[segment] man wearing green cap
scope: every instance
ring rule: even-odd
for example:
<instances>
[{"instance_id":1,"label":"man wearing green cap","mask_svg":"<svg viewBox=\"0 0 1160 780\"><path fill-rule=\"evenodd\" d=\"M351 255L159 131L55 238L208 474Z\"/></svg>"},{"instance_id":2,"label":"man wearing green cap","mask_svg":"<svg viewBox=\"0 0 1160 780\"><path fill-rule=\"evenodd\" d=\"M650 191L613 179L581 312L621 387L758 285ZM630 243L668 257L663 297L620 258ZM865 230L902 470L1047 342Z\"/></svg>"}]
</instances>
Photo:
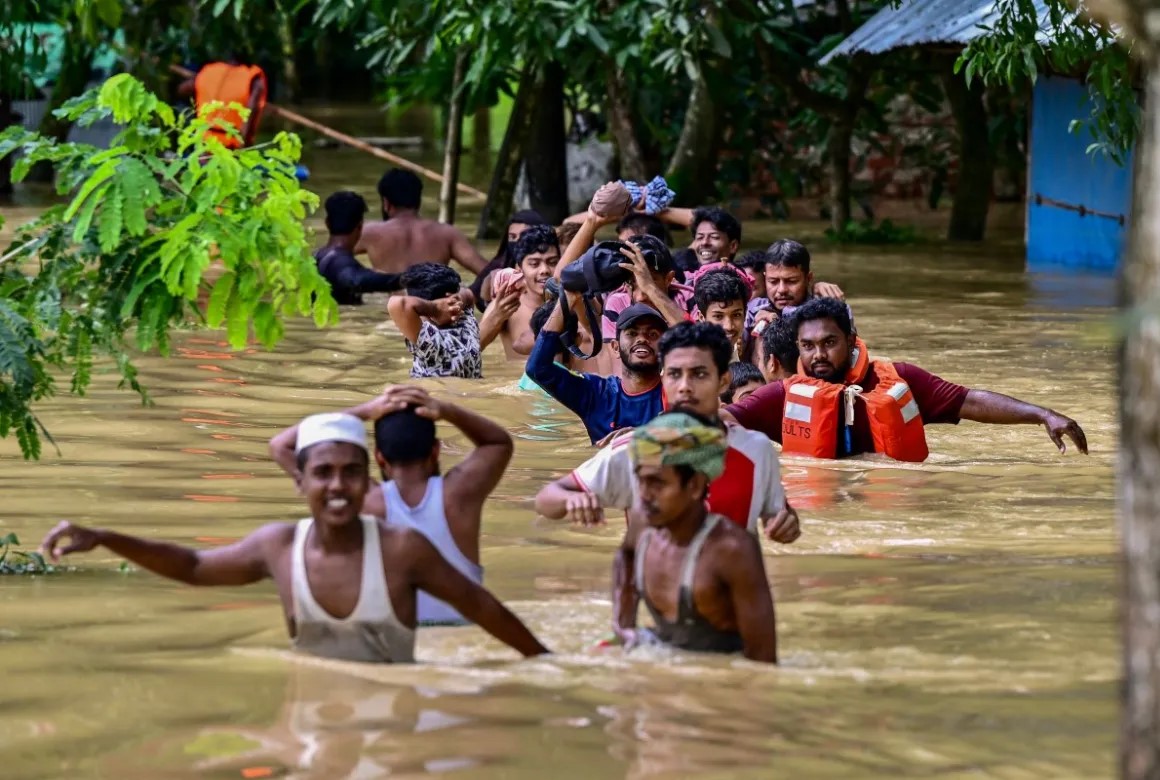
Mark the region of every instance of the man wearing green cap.
<instances>
[{"instance_id":1,"label":"man wearing green cap","mask_svg":"<svg viewBox=\"0 0 1160 780\"><path fill-rule=\"evenodd\" d=\"M653 638L678 649L703 652L742 653L751 660L776 663L776 633L773 600L758 540L738 525L708 511L705 499L709 484L724 471L727 446L724 430L713 422L686 412L665 413L633 432L629 450L637 491L637 511L647 524L635 546L634 587L620 591L614 609L614 629L626 648ZM642 598L656 625L651 631L636 630L636 616Z\"/></svg>"}]
</instances>

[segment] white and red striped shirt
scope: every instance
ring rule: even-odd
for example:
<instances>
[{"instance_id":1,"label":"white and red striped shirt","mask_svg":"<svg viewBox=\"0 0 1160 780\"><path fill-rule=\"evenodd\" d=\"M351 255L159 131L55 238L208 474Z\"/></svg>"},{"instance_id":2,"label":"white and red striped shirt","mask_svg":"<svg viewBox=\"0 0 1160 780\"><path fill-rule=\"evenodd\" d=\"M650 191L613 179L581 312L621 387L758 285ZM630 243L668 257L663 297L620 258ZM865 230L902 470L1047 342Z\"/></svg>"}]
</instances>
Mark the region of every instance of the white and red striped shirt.
<instances>
[{"instance_id":1,"label":"white and red striped shirt","mask_svg":"<svg viewBox=\"0 0 1160 780\"><path fill-rule=\"evenodd\" d=\"M763 434L734 425L728 425L725 468L722 474L710 484L707 500L709 511L722 515L753 533L758 533L761 518L774 516L786 506L785 492L780 477L778 455L770 439ZM605 509L630 509L637 501L636 481L628 450L631 435L627 432L571 472L580 488L597 496Z\"/></svg>"}]
</instances>

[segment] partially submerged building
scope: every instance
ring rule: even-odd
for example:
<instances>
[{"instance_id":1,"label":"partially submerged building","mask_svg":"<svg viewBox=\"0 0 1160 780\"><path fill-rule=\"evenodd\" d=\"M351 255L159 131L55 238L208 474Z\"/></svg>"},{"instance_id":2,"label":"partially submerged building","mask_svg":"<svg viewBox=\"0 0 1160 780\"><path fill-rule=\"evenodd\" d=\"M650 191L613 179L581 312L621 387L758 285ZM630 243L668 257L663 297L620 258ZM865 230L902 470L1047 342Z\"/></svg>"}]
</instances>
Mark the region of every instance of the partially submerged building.
<instances>
[{"instance_id":1,"label":"partially submerged building","mask_svg":"<svg viewBox=\"0 0 1160 780\"><path fill-rule=\"evenodd\" d=\"M1126 245L1132 194L1133 155L1129 153L1122 166L1104 154L1088 153L1089 138L1069 130L1074 119L1087 116L1092 107L1086 86L1077 78L1059 73L1040 76L1032 87L1029 119L1025 242L1028 268L1034 269L1066 267L1109 270L1117 267ZM903 0L897 7L885 6L827 55L821 62L863 54L876 55L903 48L920 47L945 55L941 61L949 63L997 17L995 0ZM958 124L960 141L960 187L971 185L962 174L975 173L977 186L990 188L986 117L981 88L968 89L962 74L943 73L946 91ZM1037 14L1045 19L1047 11L1042 0L1035 0Z\"/></svg>"}]
</instances>

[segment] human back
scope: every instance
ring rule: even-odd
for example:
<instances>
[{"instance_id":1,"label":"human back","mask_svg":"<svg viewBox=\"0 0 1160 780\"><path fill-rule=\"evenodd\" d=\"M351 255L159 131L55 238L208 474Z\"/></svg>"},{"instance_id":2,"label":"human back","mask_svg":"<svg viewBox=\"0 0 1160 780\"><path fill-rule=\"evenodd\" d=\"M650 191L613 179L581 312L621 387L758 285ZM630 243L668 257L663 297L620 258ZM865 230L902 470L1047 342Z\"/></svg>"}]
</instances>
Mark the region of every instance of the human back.
<instances>
[{"instance_id":1,"label":"human back","mask_svg":"<svg viewBox=\"0 0 1160 780\"><path fill-rule=\"evenodd\" d=\"M355 250L356 254L365 252L374 268L383 273L401 273L411 266L425 262L447 264L453 259L475 274L481 273L486 264L472 244L453 226L420 217L419 212L422 199L422 181L412 171L396 168L388 171L380 180L377 188L381 199L383 220L364 224L363 233Z\"/></svg>"}]
</instances>

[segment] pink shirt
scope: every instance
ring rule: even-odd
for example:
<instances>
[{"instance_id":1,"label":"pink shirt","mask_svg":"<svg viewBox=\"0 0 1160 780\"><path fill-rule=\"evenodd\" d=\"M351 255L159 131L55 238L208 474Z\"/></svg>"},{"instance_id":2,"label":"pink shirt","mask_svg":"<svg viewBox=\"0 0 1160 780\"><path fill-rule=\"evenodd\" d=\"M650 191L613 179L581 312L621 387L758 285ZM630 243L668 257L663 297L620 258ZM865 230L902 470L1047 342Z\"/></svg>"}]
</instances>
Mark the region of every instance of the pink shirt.
<instances>
[{"instance_id":1,"label":"pink shirt","mask_svg":"<svg viewBox=\"0 0 1160 780\"><path fill-rule=\"evenodd\" d=\"M606 314L613 313L617 315L633 303L630 289L626 286L609 294L604 303L604 310ZM671 299L685 312L689 311L693 298L693 289L688 286L674 282L670 286L668 291ZM616 340L616 324L605 315L601 320L602 337L606 341Z\"/></svg>"}]
</instances>

